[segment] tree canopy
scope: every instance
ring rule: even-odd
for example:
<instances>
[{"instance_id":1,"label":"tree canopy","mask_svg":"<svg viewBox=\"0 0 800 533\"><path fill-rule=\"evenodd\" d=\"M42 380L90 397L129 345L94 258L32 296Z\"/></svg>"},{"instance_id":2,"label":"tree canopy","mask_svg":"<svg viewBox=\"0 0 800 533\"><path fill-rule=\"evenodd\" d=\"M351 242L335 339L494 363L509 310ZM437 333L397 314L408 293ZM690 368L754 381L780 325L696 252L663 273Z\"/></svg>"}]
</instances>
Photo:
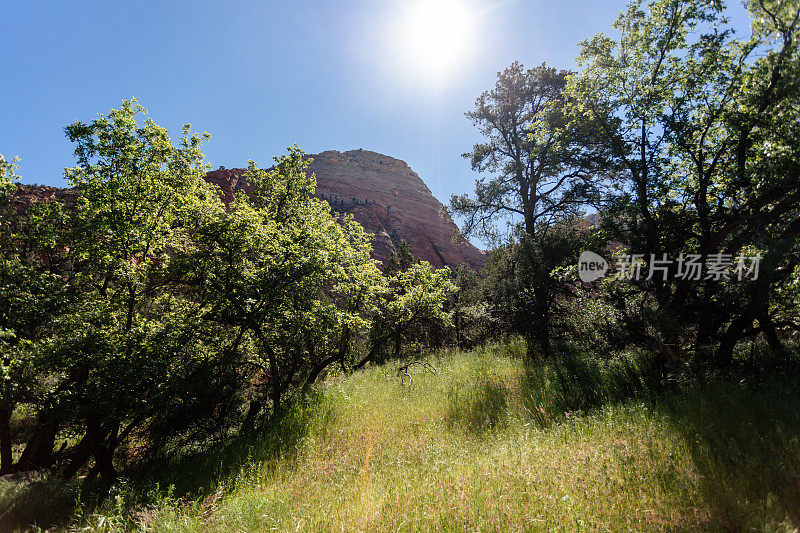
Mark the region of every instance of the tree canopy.
<instances>
[{"instance_id":1,"label":"tree canopy","mask_svg":"<svg viewBox=\"0 0 800 533\"><path fill-rule=\"evenodd\" d=\"M55 467L67 479L88 467L87 478L114 479L118 450L135 445L140 458L250 429L279 413L286 399L303 392L336 363L343 372L381 358L389 330L399 336L426 320L445 320L450 271L435 271L425 262L384 277L371 257L370 236L350 216L334 213L326 202L314 197L315 177L307 172L308 159L294 146L267 171L251 162L245 176L252 193L241 192L227 208L217 191L202 178L207 169L200 146L210 135L193 133L187 124L177 142L133 99L87 123L77 121L64 130L74 144L77 165L64 173L78 194L75 206L56 201L33 202L18 213L8 200L15 192L13 163L0 158L0 241L0 350L0 444L3 472ZM34 414L30 435L18 459L12 454L11 416L20 406Z\"/></svg>"}]
</instances>

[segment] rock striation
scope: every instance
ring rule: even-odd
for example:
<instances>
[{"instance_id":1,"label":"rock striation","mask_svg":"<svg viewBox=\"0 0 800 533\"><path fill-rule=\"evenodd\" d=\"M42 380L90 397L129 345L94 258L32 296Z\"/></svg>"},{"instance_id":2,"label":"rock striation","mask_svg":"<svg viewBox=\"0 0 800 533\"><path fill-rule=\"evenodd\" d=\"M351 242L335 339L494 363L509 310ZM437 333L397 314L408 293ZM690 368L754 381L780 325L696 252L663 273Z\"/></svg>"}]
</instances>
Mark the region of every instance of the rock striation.
<instances>
[{"instance_id":1,"label":"rock striation","mask_svg":"<svg viewBox=\"0 0 800 533\"><path fill-rule=\"evenodd\" d=\"M403 161L371 151L353 150L344 152L328 151L308 156L312 161L308 167L317 179L316 196L328 202L336 212L351 214L373 237L373 257L384 264L404 240L410 246L415 256L439 268L446 265L455 268L463 262L478 270L485 262L485 254L469 243L455 241L458 229L452 221L442 215L442 205L432 194L421 178ZM220 187L225 201L231 201L235 192L241 189L248 190L243 169L221 169L207 173L206 180Z\"/></svg>"}]
</instances>

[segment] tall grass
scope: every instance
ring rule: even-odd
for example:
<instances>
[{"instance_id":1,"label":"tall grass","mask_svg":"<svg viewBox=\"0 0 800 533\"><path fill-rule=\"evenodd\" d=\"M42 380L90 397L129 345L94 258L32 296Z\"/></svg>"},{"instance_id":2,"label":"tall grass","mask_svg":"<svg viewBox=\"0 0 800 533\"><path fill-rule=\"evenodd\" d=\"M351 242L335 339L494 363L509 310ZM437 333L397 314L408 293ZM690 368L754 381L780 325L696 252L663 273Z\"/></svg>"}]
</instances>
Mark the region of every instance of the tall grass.
<instances>
[{"instance_id":1,"label":"tall grass","mask_svg":"<svg viewBox=\"0 0 800 533\"><path fill-rule=\"evenodd\" d=\"M396 376L397 362L324 384L316 397L292 407L258 435L133 473L101 504L86 502L39 525L93 530L208 531L321 530L548 530L790 530L800 526L800 389L788 371L746 379L737 374L703 381L654 375L647 354L631 353L608 360L586 358L577 353L563 353L556 362L524 364L524 345L496 345L466 353L446 352L429 357L437 374L417 371L410 386ZM0 483L0 509L23 504L17 492L28 486L18 482ZM15 514L0 510L9 526L26 522L22 508ZM77 494L69 493L51 501L58 507Z\"/></svg>"}]
</instances>

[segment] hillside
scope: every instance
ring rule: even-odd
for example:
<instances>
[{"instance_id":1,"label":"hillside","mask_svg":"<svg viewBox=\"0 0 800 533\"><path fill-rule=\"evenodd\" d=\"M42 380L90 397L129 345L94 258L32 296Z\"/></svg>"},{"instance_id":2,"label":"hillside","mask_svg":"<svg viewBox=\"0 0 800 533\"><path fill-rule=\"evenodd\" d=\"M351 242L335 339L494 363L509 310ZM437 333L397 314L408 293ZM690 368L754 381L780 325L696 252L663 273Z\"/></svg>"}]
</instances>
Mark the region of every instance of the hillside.
<instances>
[{"instance_id":1,"label":"hillside","mask_svg":"<svg viewBox=\"0 0 800 533\"><path fill-rule=\"evenodd\" d=\"M479 271L485 261L485 254L470 243L453 241L459 229L453 222L442 216L442 205L432 194L421 178L403 161L370 151L354 150L345 152L329 151L309 156L312 160L308 170L316 175L317 183L316 196L328 201L335 211L349 213L373 235L373 257L384 263L403 241L409 244L415 256L430 263L437 268L448 266L454 269L464 262ZM77 190L45 186L20 185L12 200L19 211L32 202L57 200L73 204L77 197ZM245 169L220 169L207 173L206 180L220 188L223 201L231 202L236 191L249 189L244 178Z\"/></svg>"},{"instance_id":2,"label":"hillside","mask_svg":"<svg viewBox=\"0 0 800 533\"><path fill-rule=\"evenodd\" d=\"M87 514L72 510L74 491L48 491L46 484L26 492L10 481L0 483L0 529L32 515L45 527L73 514L73 530L234 531L376 531L461 530L512 531L790 530L799 523L797 502L800 473L797 385L793 380L745 381L726 379L663 394L632 378L638 366L584 360L526 367L520 358L525 346L513 344L466 352L444 352L428 359L436 373L415 365L409 371L414 381L397 375L397 361L343 378L330 378L313 396L287 410L275 424L248 438L128 474L128 481L99 509ZM623 374L629 385L619 389Z\"/></svg>"},{"instance_id":3,"label":"hillside","mask_svg":"<svg viewBox=\"0 0 800 533\"><path fill-rule=\"evenodd\" d=\"M421 178L403 161L371 151L354 150L345 152L329 151L309 156L312 160L308 170L316 175L317 183L316 195L329 202L336 211L349 213L373 235L373 255L384 263L403 241L407 242L416 256L438 268L446 265L454 268L465 262L477 270L483 266L485 254L469 243L452 241L458 230L454 223L441 215L442 205L432 194ZM207 179L222 189L226 201L232 200L234 192L248 186L242 178L244 169L221 169L208 173Z\"/></svg>"}]
</instances>

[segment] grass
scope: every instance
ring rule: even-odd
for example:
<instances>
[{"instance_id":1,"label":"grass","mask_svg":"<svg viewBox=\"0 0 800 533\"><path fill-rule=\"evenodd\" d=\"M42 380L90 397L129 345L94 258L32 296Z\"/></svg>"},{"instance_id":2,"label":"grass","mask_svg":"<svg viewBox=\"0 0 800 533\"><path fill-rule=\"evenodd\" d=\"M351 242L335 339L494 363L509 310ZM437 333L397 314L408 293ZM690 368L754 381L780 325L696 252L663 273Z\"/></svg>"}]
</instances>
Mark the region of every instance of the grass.
<instances>
[{"instance_id":1,"label":"grass","mask_svg":"<svg viewBox=\"0 0 800 533\"><path fill-rule=\"evenodd\" d=\"M25 521L36 508L22 503L37 498L39 525L88 530L219 531L301 530L305 531L526 530L793 530L800 525L800 399L793 375L776 374L759 380L723 375L703 384L669 384L646 378L646 358L635 354L606 363L568 355L558 364L524 366L520 346L494 346L467 353L443 353L430 357L436 374L415 370L411 385L396 378L397 362L325 384L316 396L296 405L260 435L139 472L131 472L101 505L83 499L76 484L62 489L44 480L33 485L16 482L0 483L0 511L7 528Z\"/></svg>"}]
</instances>

